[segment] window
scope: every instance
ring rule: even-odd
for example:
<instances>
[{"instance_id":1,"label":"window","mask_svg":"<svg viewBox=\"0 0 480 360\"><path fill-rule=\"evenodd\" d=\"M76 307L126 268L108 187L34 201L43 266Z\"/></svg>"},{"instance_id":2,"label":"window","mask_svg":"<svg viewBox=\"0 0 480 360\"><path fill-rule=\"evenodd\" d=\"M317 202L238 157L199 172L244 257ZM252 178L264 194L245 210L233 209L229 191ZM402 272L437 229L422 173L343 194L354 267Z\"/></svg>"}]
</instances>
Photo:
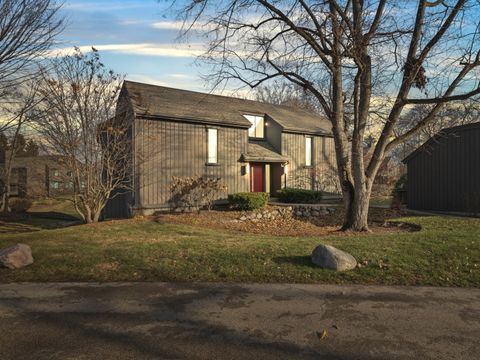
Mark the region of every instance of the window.
<instances>
[{"instance_id":1,"label":"window","mask_svg":"<svg viewBox=\"0 0 480 360\"><path fill-rule=\"evenodd\" d=\"M218 131L217 129L213 129L209 128L207 131L208 135L208 148L207 163L212 164L213 164L217 163Z\"/></svg>"},{"instance_id":2,"label":"window","mask_svg":"<svg viewBox=\"0 0 480 360\"><path fill-rule=\"evenodd\" d=\"M264 138L264 117L262 116L246 115L243 116L248 120L249 120L252 125L249 129L249 137L254 138Z\"/></svg>"},{"instance_id":3,"label":"window","mask_svg":"<svg viewBox=\"0 0 480 360\"><path fill-rule=\"evenodd\" d=\"M54 189L59 189L60 187L60 183L55 181L51 182L51 188Z\"/></svg>"},{"instance_id":4,"label":"window","mask_svg":"<svg viewBox=\"0 0 480 360\"><path fill-rule=\"evenodd\" d=\"M305 140L305 166L309 167L312 166L312 137L306 137Z\"/></svg>"}]
</instances>

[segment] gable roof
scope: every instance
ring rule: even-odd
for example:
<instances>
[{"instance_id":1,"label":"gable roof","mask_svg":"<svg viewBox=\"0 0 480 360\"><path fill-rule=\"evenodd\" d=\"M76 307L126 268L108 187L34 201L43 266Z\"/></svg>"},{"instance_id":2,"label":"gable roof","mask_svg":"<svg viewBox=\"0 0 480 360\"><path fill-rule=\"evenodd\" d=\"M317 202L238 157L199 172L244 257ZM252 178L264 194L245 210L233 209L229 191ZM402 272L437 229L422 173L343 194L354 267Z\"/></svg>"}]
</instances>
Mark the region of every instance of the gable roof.
<instances>
[{"instance_id":1,"label":"gable roof","mask_svg":"<svg viewBox=\"0 0 480 360\"><path fill-rule=\"evenodd\" d=\"M437 134L432 137L402 160L405 164L413 158L422 153L432 145L432 144L437 143L443 139L447 136L454 133L458 131L465 131L477 128L480 128L480 122L476 122L474 123L466 124L440 130Z\"/></svg>"},{"instance_id":2,"label":"gable roof","mask_svg":"<svg viewBox=\"0 0 480 360\"><path fill-rule=\"evenodd\" d=\"M140 117L144 117L223 125L249 128L252 124L242 115L249 114L266 115L280 125L284 131L331 135L331 124L329 120L310 111L286 106L276 105L249 100L184 90L135 82L125 80L123 91L127 92L136 115Z\"/></svg>"}]
</instances>

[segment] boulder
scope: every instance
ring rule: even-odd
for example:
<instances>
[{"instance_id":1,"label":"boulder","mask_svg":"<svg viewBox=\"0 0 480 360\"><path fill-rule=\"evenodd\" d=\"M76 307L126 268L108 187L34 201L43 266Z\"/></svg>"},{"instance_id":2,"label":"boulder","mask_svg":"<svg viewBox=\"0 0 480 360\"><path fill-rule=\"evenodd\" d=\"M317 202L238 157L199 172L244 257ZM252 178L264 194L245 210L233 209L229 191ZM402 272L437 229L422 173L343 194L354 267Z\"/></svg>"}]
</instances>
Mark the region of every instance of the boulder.
<instances>
[{"instance_id":1,"label":"boulder","mask_svg":"<svg viewBox=\"0 0 480 360\"><path fill-rule=\"evenodd\" d=\"M344 271L353 269L357 266L357 262L355 258L351 255L332 246L328 245L318 245L313 251L311 257L312 261L314 264L323 268L336 270L337 271Z\"/></svg>"},{"instance_id":2,"label":"boulder","mask_svg":"<svg viewBox=\"0 0 480 360\"><path fill-rule=\"evenodd\" d=\"M32 256L31 249L28 245L22 244L17 244L17 245L7 248L0 250L0 266L6 267L10 269L16 269L24 267L33 263L34 261Z\"/></svg>"}]
</instances>

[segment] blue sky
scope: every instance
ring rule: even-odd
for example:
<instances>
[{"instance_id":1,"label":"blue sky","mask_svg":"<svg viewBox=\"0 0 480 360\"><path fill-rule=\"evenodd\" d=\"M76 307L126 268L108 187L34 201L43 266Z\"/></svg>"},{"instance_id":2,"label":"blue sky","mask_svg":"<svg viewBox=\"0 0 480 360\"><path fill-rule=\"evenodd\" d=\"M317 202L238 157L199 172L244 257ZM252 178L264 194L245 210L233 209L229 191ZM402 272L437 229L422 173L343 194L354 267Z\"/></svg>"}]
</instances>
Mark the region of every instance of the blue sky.
<instances>
[{"instance_id":1,"label":"blue sky","mask_svg":"<svg viewBox=\"0 0 480 360\"><path fill-rule=\"evenodd\" d=\"M180 43L177 39L180 24L174 20L174 14L168 7L168 3L151 0L66 0L62 11L67 16L68 24L60 39L59 49L70 48L78 45L83 51L93 45L99 49L104 63L117 72L127 74L127 79L193 90L205 90L203 82L199 77L200 68L194 65L195 56L201 52L201 44L192 44Z\"/></svg>"}]
</instances>

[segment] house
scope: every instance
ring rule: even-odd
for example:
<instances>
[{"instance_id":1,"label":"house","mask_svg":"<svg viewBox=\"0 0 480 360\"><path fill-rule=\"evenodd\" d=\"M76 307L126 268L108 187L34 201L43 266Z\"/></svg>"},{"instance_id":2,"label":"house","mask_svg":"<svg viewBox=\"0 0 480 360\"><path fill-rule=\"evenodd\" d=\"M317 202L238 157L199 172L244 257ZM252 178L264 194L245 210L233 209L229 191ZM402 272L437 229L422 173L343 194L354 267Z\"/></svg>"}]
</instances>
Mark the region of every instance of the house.
<instances>
[{"instance_id":1,"label":"house","mask_svg":"<svg viewBox=\"0 0 480 360\"><path fill-rule=\"evenodd\" d=\"M62 157L57 155L39 155L28 157L17 157L13 159L10 181L10 192L11 196L39 198L44 197L53 197L61 195L70 194L73 192L73 185L70 174L65 168ZM5 171L2 171L0 181L3 181ZM4 162L1 166L5 166Z\"/></svg>"},{"instance_id":2,"label":"house","mask_svg":"<svg viewBox=\"0 0 480 360\"><path fill-rule=\"evenodd\" d=\"M335 153L330 121L317 114L300 109L248 100L125 81L118 101L117 116L126 116L131 126L133 166L131 180L131 192L118 194L109 201L105 210L105 217L121 217L136 213L151 213L169 208L170 186L173 176L184 177L196 175L221 178L228 189L228 193L243 192L268 192L272 194L284 187L294 187L331 191L331 177L335 177Z\"/></svg>"},{"instance_id":3,"label":"house","mask_svg":"<svg viewBox=\"0 0 480 360\"><path fill-rule=\"evenodd\" d=\"M407 165L407 174L408 178L407 193L408 208L416 210L426 210L467 213L480 213L480 122L444 129L403 160Z\"/></svg>"}]
</instances>

